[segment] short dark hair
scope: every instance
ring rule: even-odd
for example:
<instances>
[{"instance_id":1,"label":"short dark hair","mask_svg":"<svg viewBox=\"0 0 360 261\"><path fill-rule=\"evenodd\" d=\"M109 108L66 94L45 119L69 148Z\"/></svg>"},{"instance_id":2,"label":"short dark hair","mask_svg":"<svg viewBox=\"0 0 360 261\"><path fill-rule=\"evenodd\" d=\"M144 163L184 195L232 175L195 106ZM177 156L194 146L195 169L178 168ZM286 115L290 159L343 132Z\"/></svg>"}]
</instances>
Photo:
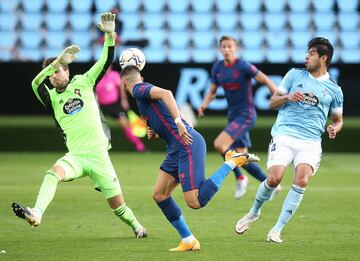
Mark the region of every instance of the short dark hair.
<instances>
[{"instance_id":1,"label":"short dark hair","mask_svg":"<svg viewBox=\"0 0 360 261\"><path fill-rule=\"evenodd\" d=\"M224 35L220 38L219 42L220 46L221 44L224 40L230 40L234 41L234 42L237 46L237 40L233 37L229 35Z\"/></svg>"},{"instance_id":2,"label":"short dark hair","mask_svg":"<svg viewBox=\"0 0 360 261\"><path fill-rule=\"evenodd\" d=\"M308 42L308 50L311 48L316 48L319 55L321 57L324 55L328 56L327 57L326 65L329 66L331 62L333 55L334 49L332 45L329 40L323 37L315 37Z\"/></svg>"},{"instance_id":3,"label":"short dark hair","mask_svg":"<svg viewBox=\"0 0 360 261\"><path fill-rule=\"evenodd\" d=\"M54 61L57 57L51 57L46 59L45 59L42 64L42 68L45 68ZM63 67L64 70L69 70L69 66L66 64L61 66Z\"/></svg>"},{"instance_id":4,"label":"short dark hair","mask_svg":"<svg viewBox=\"0 0 360 261\"><path fill-rule=\"evenodd\" d=\"M122 78L135 72L138 72L140 75L140 71L139 68L133 65L128 65L130 66L127 66L121 70L121 76Z\"/></svg>"}]
</instances>

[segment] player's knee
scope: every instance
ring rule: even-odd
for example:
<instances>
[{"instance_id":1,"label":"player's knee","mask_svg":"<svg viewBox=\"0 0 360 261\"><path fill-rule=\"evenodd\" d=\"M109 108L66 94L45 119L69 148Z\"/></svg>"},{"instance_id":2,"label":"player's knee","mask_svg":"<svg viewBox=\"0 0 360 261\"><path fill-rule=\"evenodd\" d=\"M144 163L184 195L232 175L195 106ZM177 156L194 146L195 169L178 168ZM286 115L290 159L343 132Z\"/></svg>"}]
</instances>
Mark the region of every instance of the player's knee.
<instances>
[{"instance_id":1,"label":"player's knee","mask_svg":"<svg viewBox=\"0 0 360 261\"><path fill-rule=\"evenodd\" d=\"M154 201L156 202L160 202L168 198L169 196L170 195L166 195L162 193L155 191L154 191L152 195Z\"/></svg>"},{"instance_id":2,"label":"player's knee","mask_svg":"<svg viewBox=\"0 0 360 261\"><path fill-rule=\"evenodd\" d=\"M220 153L224 153L226 149L224 149L223 144L224 143L217 141L219 140L215 140L213 144L215 150L219 152Z\"/></svg>"},{"instance_id":3,"label":"player's knee","mask_svg":"<svg viewBox=\"0 0 360 261\"><path fill-rule=\"evenodd\" d=\"M307 186L308 182L308 178L304 176L305 177L296 178L294 184L300 187L305 188Z\"/></svg>"},{"instance_id":4,"label":"player's knee","mask_svg":"<svg viewBox=\"0 0 360 261\"><path fill-rule=\"evenodd\" d=\"M268 186L274 188L278 186L279 185L281 181L281 177L276 175L269 175L267 178L266 182Z\"/></svg>"},{"instance_id":5,"label":"player's knee","mask_svg":"<svg viewBox=\"0 0 360 261\"><path fill-rule=\"evenodd\" d=\"M64 181L65 177L65 172L63 168L59 166L53 166L49 171L48 169L47 173L52 175L58 178L59 178L60 181Z\"/></svg>"}]
</instances>

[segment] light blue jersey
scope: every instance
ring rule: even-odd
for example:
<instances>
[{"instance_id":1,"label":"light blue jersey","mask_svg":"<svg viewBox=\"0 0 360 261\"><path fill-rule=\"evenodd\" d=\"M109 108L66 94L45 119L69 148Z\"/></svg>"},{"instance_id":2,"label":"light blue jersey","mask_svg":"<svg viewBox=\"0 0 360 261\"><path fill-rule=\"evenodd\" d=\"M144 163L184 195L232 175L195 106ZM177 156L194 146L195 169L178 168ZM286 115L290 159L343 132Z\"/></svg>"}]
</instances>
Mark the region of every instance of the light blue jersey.
<instances>
[{"instance_id":1,"label":"light blue jersey","mask_svg":"<svg viewBox=\"0 0 360 261\"><path fill-rule=\"evenodd\" d=\"M280 107L276 121L273 126L271 133L273 137L277 135L287 135L296 137L301 139L321 141L321 137L325 130L325 126L329 112L341 115L343 110L343 94L341 89L334 80L330 78L329 74L316 78L312 77L306 69L297 69L293 68L287 73L278 87L277 91L283 94L294 93L297 91L304 93L304 100L301 102L288 102Z\"/></svg>"}]
</instances>

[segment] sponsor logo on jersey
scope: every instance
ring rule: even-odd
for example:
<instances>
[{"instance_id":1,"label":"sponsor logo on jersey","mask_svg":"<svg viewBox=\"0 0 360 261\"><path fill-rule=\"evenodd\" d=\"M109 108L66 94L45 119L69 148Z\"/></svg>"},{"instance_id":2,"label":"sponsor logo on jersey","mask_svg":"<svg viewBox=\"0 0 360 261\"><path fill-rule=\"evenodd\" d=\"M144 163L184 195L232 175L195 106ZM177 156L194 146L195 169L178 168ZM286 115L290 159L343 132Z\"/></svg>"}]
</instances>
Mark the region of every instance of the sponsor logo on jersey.
<instances>
[{"instance_id":1,"label":"sponsor logo on jersey","mask_svg":"<svg viewBox=\"0 0 360 261\"><path fill-rule=\"evenodd\" d=\"M303 88L302 84L299 84L295 87L299 88Z\"/></svg>"},{"instance_id":2,"label":"sponsor logo on jersey","mask_svg":"<svg viewBox=\"0 0 360 261\"><path fill-rule=\"evenodd\" d=\"M306 104L309 105L314 106L318 106L319 102L319 98L312 93L311 92L309 93L303 93L304 96L304 100L301 102Z\"/></svg>"},{"instance_id":3,"label":"sponsor logo on jersey","mask_svg":"<svg viewBox=\"0 0 360 261\"><path fill-rule=\"evenodd\" d=\"M66 114L73 115L77 113L82 109L84 104L82 100L77 98L69 98L69 100L64 104L63 109L64 113Z\"/></svg>"},{"instance_id":4,"label":"sponsor logo on jersey","mask_svg":"<svg viewBox=\"0 0 360 261\"><path fill-rule=\"evenodd\" d=\"M81 97L80 89L75 89L74 92L75 94Z\"/></svg>"}]
</instances>

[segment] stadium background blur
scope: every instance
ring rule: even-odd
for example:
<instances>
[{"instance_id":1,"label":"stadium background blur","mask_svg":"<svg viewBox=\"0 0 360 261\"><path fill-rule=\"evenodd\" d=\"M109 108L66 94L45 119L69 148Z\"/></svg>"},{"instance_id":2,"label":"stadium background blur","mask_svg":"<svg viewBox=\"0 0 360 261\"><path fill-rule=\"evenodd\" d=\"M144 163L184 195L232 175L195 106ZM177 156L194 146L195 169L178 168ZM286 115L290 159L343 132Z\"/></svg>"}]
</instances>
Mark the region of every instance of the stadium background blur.
<instances>
[{"instance_id":1,"label":"stadium background blur","mask_svg":"<svg viewBox=\"0 0 360 261\"><path fill-rule=\"evenodd\" d=\"M336 48L329 72L343 89L345 100L344 108L345 122L344 134L339 135L340 140L328 146L325 138L324 149L350 151L360 151L352 140L360 127L356 117L360 115L360 103L356 100L360 95L358 84L360 80L360 15L360 0L160 0L80 0L0 0L0 69L2 77L2 104L0 126L0 134L18 138L14 139L2 139L0 146L1 150L19 150L62 150L64 145L39 147L40 141L48 133L52 133L53 123L41 118L28 118L48 114L35 99L30 86L31 81L41 68L40 64L44 57L55 56L65 47L70 44L78 44L81 48L77 62L70 66L71 74L83 73L99 57L102 46L96 24L100 13L117 7L121 24L120 42L116 47L115 69L120 69L116 61L122 50L129 47L140 47L145 53L147 61L143 74L145 79L158 85L172 90L179 105L189 104L194 110L200 105L201 99L209 86L209 72L212 64L221 57L218 47L218 41L221 35L228 34L239 40L239 56L254 64L271 77L277 85L286 72L292 67L303 67L307 43L312 37L321 36L328 38ZM254 148L264 151L269 138L269 130L276 112L268 110L267 101L270 95L264 86L254 85L254 101L260 119L259 123L252 133L255 141ZM221 118L200 120L198 128L208 138L210 150L213 137L225 124L224 119L226 104L220 88L218 98L210 105L207 115L217 115ZM115 147L129 148L118 143L115 136ZM20 133L29 133L23 140L19 139ZM262 116L270 116L262 124ZM25 147L23 142L30 145Z\"/></svg>"}]
</instances>

